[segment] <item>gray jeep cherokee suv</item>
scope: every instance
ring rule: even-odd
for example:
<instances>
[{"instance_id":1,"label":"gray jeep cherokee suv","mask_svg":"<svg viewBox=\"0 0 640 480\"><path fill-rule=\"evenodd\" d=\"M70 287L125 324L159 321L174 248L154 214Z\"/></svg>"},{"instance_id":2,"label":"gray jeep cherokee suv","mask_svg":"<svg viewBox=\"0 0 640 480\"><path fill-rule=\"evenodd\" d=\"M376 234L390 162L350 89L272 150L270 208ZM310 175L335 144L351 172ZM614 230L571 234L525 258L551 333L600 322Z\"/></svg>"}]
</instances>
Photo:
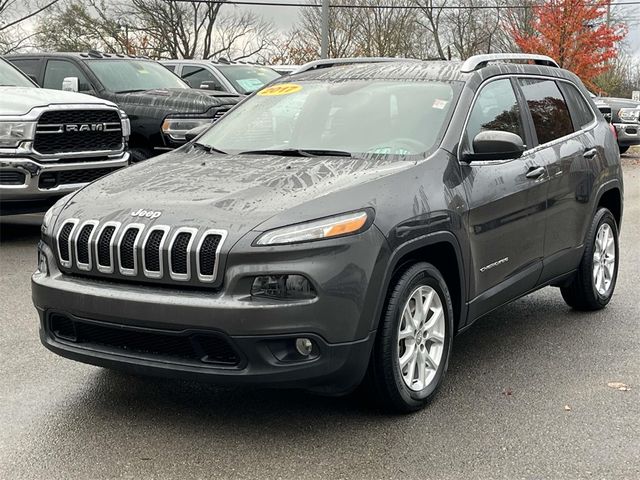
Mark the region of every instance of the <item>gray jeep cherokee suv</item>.
<instances>
[{"instance_id":1,"label":"gray jeep cherokee suv","mask_svg":"<svg viewBox=\"0 0 640 480\"><path fill-rule=\"evenodd\" d=\"M622 173L615 138L579 79L544 56L476 56L462 63L410 61L315 63L262 89L189 144L173 152L109 176L58 202L45 217L39 249L39 266L33 277L33 298L40 317L42 343L53 352L78 361L136 372L231 383L303 388L331 394L347 393L365 381L385 406L398 412L419 409L432 398L446 371L454 335L494 309L546 285L559 287L566 302L578 311L604 308L614 292L619 258L618 237L623 201Z\"/></svg>"}]
</instances>

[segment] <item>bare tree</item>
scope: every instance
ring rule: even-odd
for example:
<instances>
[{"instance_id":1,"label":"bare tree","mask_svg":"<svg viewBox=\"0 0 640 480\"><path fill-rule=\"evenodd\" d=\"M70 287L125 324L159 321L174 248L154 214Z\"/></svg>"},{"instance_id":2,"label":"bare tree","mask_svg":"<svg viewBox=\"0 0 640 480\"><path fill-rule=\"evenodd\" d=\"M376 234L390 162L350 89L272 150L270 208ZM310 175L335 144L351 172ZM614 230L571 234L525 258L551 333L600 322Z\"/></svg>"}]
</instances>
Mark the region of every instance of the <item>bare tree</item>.
<instances>
[{"instance_id":1,"label":"bare tree","mask_svg":"<svg viewBox=\"0 0 640 480\"><path fill-rule=\"evenodd\" d=\"M415 4L420 7L420 14L416 20L418 24L429 35L425 35L423 41L425 51L429 53L431 41L435 49L435 54L426 56L444 60L450 57L447 38L446 40L447 31L445 9L443 8L446 4L446 0L414 0Z\"/></svg>"},{"instance_id":2,"label":"bare tree","mask_svg":"<svg viewBox=\"0 0 640 480\"><path fill-rule=\"evenodd\" d=\"M255 56L264 51L273 44L274 30L272 23L266 21L252 12L245 12L240 13L236 12L221 17L210 41L204 43L202 57L206 59L224 55L233 60L243 60Z\"/></svg>"},{"instance_id":3,"label":"bare tree","mask_svg":"<svg viewBox=\"0 0 640 480\"><path fill-rule=\"evenodd\" d=\"M489 0L457 0L452 9L447 10L446 14L450 32L451 42L459 58L464 59L476 54L489 53L495 50L501 21L499 5Z\"/></svg>"},{"instance_id":4,"label":"bare tree","mask_svg":"<svg viewBox=\"0 0 640 480\"><path fill-rule=\"evenodd\" d=\"M403 57L413 56L417 53L415 48L416 22L416 13L413 9L401 8L406 5L406 0L386 0L386 4L398 8L376 8L375 3L368 0L358 0L358 4L364 7L357 16L358 22L358 38L359 50L366 56L380 56Z\"/></svg>"},{"instance_id":5,"label":"bare tree","mask_svg":"<svg viewBox=\"0 0 640 480\"><path fill-rule=\"evenodd\" d=\"M24 23L42 13L57 3L59 0L28 1L20 0L0 0L0 52L6 54L24 46L35 35L26 33L22 27Z\"/></svg>"}]
</instances>

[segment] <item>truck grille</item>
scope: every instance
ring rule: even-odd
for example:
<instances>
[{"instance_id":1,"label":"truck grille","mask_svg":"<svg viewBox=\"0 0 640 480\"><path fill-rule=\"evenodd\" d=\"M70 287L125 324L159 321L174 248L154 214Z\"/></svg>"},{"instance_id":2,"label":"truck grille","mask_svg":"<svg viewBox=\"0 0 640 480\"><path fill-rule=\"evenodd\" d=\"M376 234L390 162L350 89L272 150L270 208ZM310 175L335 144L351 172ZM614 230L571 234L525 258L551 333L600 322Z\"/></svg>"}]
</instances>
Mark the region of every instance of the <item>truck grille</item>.
<instances>
[{"instance_id":1,"label":"truck grille","mask_svg":"<svg viewBox=\"0 0 640 480\"><path fill-rule=\"evenodd\" d=\"M50 335L61 341L83 347L137 357L175 361L182 363L199 364L203 366L239 366L240 357L227 338L221 334L213 332L201 332L193 333L181 331L172 331L148 328L138 328L127 325L118 325L104 322L86 321L54 313L49 316L47 328Z\"/></svg>"},{"instance_id":2,"label":"truck grille","mask_svg":"<svg viewBox=\"0 0 640 480\"><path fill-rule=\"evenodd\" d=\"M69 170L53 172L45 172L41 174L39 181L39 188L44 189L54 188L60 185L79 184L90 183L122 167L116 167L114 168L97 168L89 169Z\"/></svg>"},{"instance_id":3,"label":"truck grille","mask_svg":"<svg viewBox=\"0 0 640 480\"><path fill-rule=\"evenodd\" d=\"M94 110L58 110L43 112L38 121L34 143L34 150L43 155L63 154L78 152L116 151L123 149L122 126L119 113L113 109Z\"/></svg>"},{"instance_id":4,"label":"truck grille","mask_svg":"<svg viewBox=\"0 0 640 480\"><path fill-rule=\"evenodd\" d=\"M141 223L122 224L113 221L101 223L95 219L80 223L76 218L63 222L57 231L56 238L57 253L61 265L72 273L76 271L80 273L125 280L134 278L142 283L175 283L195 285L211 284L216 281L220 259L220 252L227 234L224 230L200 230L188 227L172 228L168 226L148 226Z\"/></svg>"}]
</instances>

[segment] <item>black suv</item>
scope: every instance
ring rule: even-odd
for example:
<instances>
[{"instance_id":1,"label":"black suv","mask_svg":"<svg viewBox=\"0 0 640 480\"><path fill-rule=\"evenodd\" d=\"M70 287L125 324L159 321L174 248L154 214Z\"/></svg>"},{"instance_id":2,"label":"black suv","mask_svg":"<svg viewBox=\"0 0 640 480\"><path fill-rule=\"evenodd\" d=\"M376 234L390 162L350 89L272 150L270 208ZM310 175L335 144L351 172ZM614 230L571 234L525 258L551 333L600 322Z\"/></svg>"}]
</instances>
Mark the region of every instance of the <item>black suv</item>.
<instances>
[{"instance_id":1,"label":"black suv","mask_svg":"<svg viewBox=\"0 0 640 480\"><path fill-rule=\"evenodd\" d=\"M102 53L91 51L86 53L42 53L9 55L5 57L43 88L75 91L92 95L114 102L128 114L132 128L129 144L132 160L137 162L185 144L185 132L193 128L212 123L237 103L241 97L233 94L208 90L195 90L159 63L146 58Z\"/></svg>"},{"instance_id":2,"label":"black suv","mask_svg":"<svg viewBox=\"0 0 640 480\"><path fill-rule=\"evenodd\" d=\"M304 388L331 394L347 393L366 380L386 406L403 412L418 409L432 397L446 372L453 336L499 306L548 285L559 287L566 302L577 310L601 309L612 299L619 261L618 236L623 204L622 172L615 137L578 78L542 56L487 55L472 58L462 63L403 61L343 64L317 63L260 90L191 143L175 151L111 175L58 202L45 216L37 271L33 276L33 298L40 317L42 343L64 357L105 367L218 382Z\"/></svg>"}]
</instances>

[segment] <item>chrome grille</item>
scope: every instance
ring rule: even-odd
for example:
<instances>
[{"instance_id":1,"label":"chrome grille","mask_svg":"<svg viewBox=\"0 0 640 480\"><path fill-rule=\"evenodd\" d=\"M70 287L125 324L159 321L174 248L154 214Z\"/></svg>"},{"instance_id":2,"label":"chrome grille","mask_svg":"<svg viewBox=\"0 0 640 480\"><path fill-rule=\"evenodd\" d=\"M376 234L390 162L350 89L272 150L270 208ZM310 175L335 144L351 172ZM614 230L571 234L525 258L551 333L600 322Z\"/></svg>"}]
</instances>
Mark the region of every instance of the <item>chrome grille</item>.
<instances>
[{"instance_id":1,"label":"chrome grille","mask_svg":"<svg viewBox=\"0 0 640 480\"><path fill-rule=\"evenodd\" d=\"M78 270L85 274L94 274L98 276L108 276L113 279L121 275L130 279L134 277L139 278L141 282L149 281L167 283L213 283L217 278L221 249L228 233L223 230L200 230L189 227L174 228L156 225L150 227L142 223L122 224L113 221L101 223L95 220L81 222L77 219L64 221L58 230L56 238L57 253L61 266L71 271Z\"/></svg>"}]
</instances>

